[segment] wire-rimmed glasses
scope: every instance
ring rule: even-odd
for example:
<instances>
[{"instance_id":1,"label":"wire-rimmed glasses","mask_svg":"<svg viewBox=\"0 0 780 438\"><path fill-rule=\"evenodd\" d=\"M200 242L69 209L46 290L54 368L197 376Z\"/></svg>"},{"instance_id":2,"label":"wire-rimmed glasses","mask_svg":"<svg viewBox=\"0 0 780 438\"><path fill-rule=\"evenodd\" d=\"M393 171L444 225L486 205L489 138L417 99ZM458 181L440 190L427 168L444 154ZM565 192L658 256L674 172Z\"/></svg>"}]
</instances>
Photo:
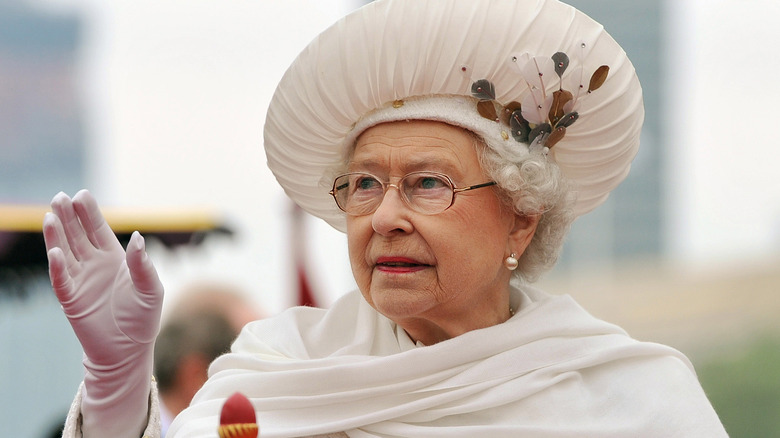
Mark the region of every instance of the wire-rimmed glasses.
<instances>
[{"instance_id":1,"label":"wire-rimmed glasses","mask_svg":"<svg viewBox=\"0 0 780 438\"><path fill-rule=\"evenodd\" d=\"M406 205L414 211L426 215L433 215L443 212L453 205L457 193L494 185L493 181L460 188L456 187L448 176L440 173L423 171L409 173L400 179L396 185L386 182L371 174L360 172L347 173L339 176L335 179L330 193L341 210L352 216L359 216L373 213L381 203L389 187L394 187L399 191L401 198Z\"/></svg>"}]
</instances>

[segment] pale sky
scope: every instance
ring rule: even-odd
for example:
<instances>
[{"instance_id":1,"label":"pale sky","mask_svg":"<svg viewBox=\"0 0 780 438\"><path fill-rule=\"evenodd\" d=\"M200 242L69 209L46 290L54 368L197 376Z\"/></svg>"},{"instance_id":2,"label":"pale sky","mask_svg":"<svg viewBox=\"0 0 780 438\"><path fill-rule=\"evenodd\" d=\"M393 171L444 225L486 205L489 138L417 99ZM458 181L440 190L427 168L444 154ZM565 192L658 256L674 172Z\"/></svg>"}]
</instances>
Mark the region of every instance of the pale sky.
<instances>
[{"instance_id":1,"label":"pale sky","mask_svg":"<svg viewBox=\"0 0 780 438\"><path fill-rule=\"evenodd\" d=\"M780 245L780 130L772 115L780 97L780 83L776 79L780 66L777 45L780 40L780 2L773 0L685 0L669 2L671 25L668 44L673 53L666 65L666 83L674 97L665 105L668 110L664 117L676 128L668 165L673 171L669 180L671 196L667 211L672 227L667 238L672 257L703 262L776 254Z\"/></svg>"}]
</instances>

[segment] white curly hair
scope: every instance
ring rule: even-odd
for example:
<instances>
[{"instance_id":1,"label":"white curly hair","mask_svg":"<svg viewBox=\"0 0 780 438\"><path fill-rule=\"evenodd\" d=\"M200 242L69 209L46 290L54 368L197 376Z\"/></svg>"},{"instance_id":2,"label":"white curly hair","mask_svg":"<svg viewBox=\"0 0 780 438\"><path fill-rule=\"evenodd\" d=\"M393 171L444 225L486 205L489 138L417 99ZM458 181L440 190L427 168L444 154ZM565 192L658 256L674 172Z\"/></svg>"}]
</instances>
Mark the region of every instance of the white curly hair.
<instances>
[{"instance_id":1,"label":"white curly hair","mask_svg":"<svg viewBox=\"0 0 780 438\"><path fill-rule=\"evenodd\" d=\"M529 245L520 257L518 269L514 271L514 278L526 282L533 282L555 265L561 252L565 238L576 216L574 212L575 193L571 183L562 173L557 165L541 147L532 147L530 153L527 145L520 143L500 143L492 144L473 132L475 145L483 170L489 178L497 183L502 201L518 214L527 216L540 215L536 231Z\"/></svg>"}]
</instances>

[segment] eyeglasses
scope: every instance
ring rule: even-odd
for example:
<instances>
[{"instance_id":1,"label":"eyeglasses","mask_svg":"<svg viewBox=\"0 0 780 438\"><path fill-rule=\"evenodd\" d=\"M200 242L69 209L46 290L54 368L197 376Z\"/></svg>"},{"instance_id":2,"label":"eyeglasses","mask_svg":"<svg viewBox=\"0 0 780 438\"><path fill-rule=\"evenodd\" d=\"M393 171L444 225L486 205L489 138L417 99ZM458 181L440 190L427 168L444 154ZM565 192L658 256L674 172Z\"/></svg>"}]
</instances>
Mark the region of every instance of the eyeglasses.
<instances>
[{"instance_id":1,"label":"eyeglasses","mask_svg":"<svg viewBox=\"0 0 780 438\"><path fill-rule=\"evenodd\" d=\"M359 216L373 213L381 203L389 187L394 187L399 191L401 198L409 208L416 212L427 215L433 215L443 212L453 205L456 193L467 191L489 186L496 185L493 181L466 187L457 188L449 177L443 174L432 172L415 172L407 174L396 184L381 181L378 177L368 173L356 172L339 176L334 180L333 187L330 193L341 210L352 216Z\"/></svg>"}]
</instances>

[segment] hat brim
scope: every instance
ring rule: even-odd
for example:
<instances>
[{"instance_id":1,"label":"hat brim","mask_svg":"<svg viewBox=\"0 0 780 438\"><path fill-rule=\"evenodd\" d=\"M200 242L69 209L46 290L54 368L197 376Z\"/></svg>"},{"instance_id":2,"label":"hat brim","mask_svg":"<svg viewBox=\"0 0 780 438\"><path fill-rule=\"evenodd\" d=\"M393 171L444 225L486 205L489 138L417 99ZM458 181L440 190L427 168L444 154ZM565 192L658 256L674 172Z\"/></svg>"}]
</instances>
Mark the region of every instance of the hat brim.
<instances>
[{"instance_id":1,"label":"hat brim","mask_svg":"<svg viewBox=\"0 0 780 438\"><path fill-rule=\"evenodd\" d=\"M510 54L527 52L535 56L549 56L559 51L566 52L589 73L604 65L610 66L608 78L599 89L580 103L578 120L550 153L565 175L574 182L577 192L575 214L584 214L604 202L608 195L626 176L638 148L644 113L641 88L633 66L622 49L600 24L574 8L554 0L380 0L362 7L324 31L301 52L280 81L268 109L264 137L268 165L289 197L306 211L324 220L338 230L345 231L345 217L328 193L328 182L323 182L323 175L341 162L352 128L365 115L389 102L416 96L441 95L469 95L472 82L485 77L495 84L496 100L503 103L521 100L528 91L528 85L509 64Z\"/></svg>"}]
</instances>

